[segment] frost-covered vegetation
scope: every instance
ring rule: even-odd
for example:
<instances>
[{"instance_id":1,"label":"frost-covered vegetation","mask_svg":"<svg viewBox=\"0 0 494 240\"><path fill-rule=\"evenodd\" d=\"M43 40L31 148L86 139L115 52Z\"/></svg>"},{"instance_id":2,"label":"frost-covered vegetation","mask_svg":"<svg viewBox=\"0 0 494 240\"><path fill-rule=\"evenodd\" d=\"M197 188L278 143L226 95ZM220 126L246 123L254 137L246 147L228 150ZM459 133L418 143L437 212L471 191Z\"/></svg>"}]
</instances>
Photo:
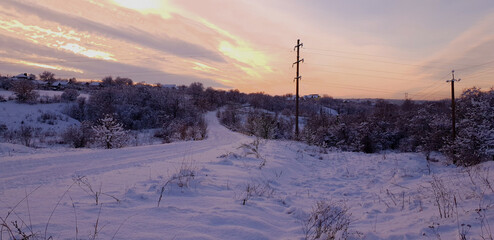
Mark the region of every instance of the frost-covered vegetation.
<instances>
[{"instance_id":1,"label":"frost-covered vegetation","mask_svg":"<svg viewBox=\"0 0 494 240\"><path fill-rule=\"evenodd\" d=\"M200 140L207 137L207 125L202 117L205 112L219 109L217 116L222 124L234 131L267 139L282 139L295 140L294 127L294 101L292 96L272 96L262 93L244 94L235 90L223 91L210 88L205 89L201 83L169 88L134 83L131 79L106 77L95 86L72 79L55 79L54 73L44 72L38 78L46 84L34 84L35 75L25 76L29 79L13 80L9 78L1 78L0 87L13 91L14 95L2 98L30 104L65 103L64 110L59 113L43 112L37 117L39 122L55 126L60 121L69 122L67 116L78 121L60 132L46 130L28 122L28 116L21 126L14 127L3 124L0 129L4 141L17 142L33 146L40 142L52 144L62 143L75 147L98 146L109 146L109 144L100 144L98 134L94 129L106 116L111 115L116 124L121 124L126 140L133 140L137 146L140 132L152 130L153 134L147 134L148 138L161 139L162 143L180 140ZM450 101L427 101L415 102L409 99L399 103L382 100L344 100L327 97L302 99L300 109L300 134L297 139L327 149L371 153L392 150L404 152L423 152L429 160L430 152L439 151L449 156L453 163L461 165L471 165L494 159L494 116L494 90L484 91L474 88L466 90L457 100L457 138L452 137ZM61 94L40 95L40 89L56 89ZM115 146L123 147L130 143L123 141Z\"/></svg>"},{"instance_id":2,"label":"frost-covered vegetation","mask_svg":"<svg viewBox=\"0 0 494 240\"><path fill-rule=\"evenodd\" d=\"M311 145L348 151L372 153L388 150L394 150L404 152L422 152L428 157L432 151L440 151L448 155L454 163L462 165L473 165L480 162L494 159L494 90L484 91L473 88L465 90L461 97L457 101L457 139L452 139L452 130L450 101L429 101L415 102L408 99L399 104L389 102L385 100L364 101L339 100L326 97L316 100L302 100L301 107L301 122L302 130L300 136L301 140ZM217 114L221 123L233 130L268 139L294 139L294 127L293 106L293 101L261 94L252 94L245 97L245 101L228 105ZM340 114L335 115L334 108Z\"/></svg>"},{"instance_id":3,"label":"frost-covered vegetation","mask_svg":"<svg viewBox=\"0 0 494 240\"><path fill-rule=\"evenodd\" d=\"M17 119L17 123L21 124L2 123L0 133L4 141L26 144L30 146L43 146L57 144L67 144L74 147L103 146L107 148L122 147L128 145L138 145L146 140L141 139L144 132L154 132L146 135L150 142L160 138L162 142L170 142L180 140L200 140L206 138L206 132L207 126L202 116L204 112L215 109L240 94L238 91L221 91L210 88L205 89L201 83L194 83L189 86L184 86L165 88L159 85L135 84L131 79L119 77L115 78L106 77L95 86L87 83L78 82L74 79L65 80L61 79L55 79L55 74L48 72L43 72L39 77L40 81L35 81L36 76L32 75L25 79L1 78L0 87L12 91L13 95L1 98L5 101L10 100L23 104L37 105L41 104L50 111L37 114L38 122L31 122L32 113L27 113L23 119ZM114 132L115 136L105 136L104 139L120 139L118 144L100 144L101 140L100 131L96 131L101 123L110 114L116 124L121 124L125 137L118 137L120 131ZM57 126L61 120L71 124L63 124L54 131L47 132L48 125ZM51 141L44 141L48 137Z\"/></svg>"}]
</instances>

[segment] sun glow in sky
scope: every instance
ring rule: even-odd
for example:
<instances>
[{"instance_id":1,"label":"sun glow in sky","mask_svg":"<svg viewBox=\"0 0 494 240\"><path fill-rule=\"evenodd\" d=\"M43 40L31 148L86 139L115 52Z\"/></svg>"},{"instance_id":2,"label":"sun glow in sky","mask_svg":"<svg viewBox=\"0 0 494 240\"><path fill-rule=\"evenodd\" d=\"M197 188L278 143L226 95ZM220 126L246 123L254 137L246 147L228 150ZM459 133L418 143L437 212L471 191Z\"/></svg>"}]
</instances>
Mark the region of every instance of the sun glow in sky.
<instances>
[{"instance_id":1,"label":"sun glow in sky","mask_svg":"<svg viewBox=\"0 0 494 240\"><path fill-rule=\"evenodd\" d=\"M120 6L127 8L133 9L146 14L152 13L156 14L160 14L165 18L171 18L169 6L165 0L112 0L114 3Z\"/></svg>"},{"instance_id":2,"label":"sun glow in sky","mask_svg":"<svg viewBox=\"0 0 494 240\"><path fill-rule=\"evenodd\" d=\"M187 85L193 82L201 82L206 86L225 89L238 89L245 92L263 92L280 95L294 92L295 68L291 67L297 55L292 49L300 37L304 45L300 52L305 61L301 66L301 94L325 94L335 97L374 98L403 98L406 92L413 99L440 99L449 97L449 88L445 80L449 79L451 70L455 69L462 81L458 83L458 94L465 88L474 86L488 88L494 86L494 2L489 0L457 1L391 1L379 0L370 2L363 0L352 1L238 0L209 0L203 1L181 0L105 0L99 1L59 0L1 0L0 6L0 74L15 75L22 72L40 73L48 69L61 78L100 79L109 75L132 78L136 82Z\"/></svg>"},{"instance_id":3,"label":"sun glow in sky","mask_svg":"<svg viewBox=\"0 0 494 240\"><path fill-rule=\"evenodd\" d=\"M116 61L112 54L96 50L86 49L87 48L81 46L76 43L70 43L59 46L60 49L64 49L72 52L78 54L86 56L86 57L100 59Z\"/></svg>"}]
</instances>

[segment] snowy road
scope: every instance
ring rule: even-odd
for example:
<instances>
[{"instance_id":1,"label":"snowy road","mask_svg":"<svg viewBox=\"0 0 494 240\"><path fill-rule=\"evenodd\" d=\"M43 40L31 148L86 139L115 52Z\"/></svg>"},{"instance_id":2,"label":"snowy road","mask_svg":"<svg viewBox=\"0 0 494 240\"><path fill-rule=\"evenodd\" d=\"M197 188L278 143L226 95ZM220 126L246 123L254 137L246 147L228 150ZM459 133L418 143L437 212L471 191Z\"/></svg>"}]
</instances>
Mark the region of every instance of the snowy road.
<instances>
[{"instance_id":1,"label":"snowy road","mask_svg":"<svg viewBox=\"0 0 494 240\"><path fill-rule=\"evenodd\" d=\"M208 137L205 141L184 142L180 142L168 144L144 146L110 150L102 149L96 150L92 149L68 150L67 152L49 153L30 155L25 155L10 157L5 157L0 160L0 190L12 188L17 188L20 186L46 184L56 179L60 179L71 178L75 174L88 176L102 174L106 172L126 169L141 165L164 161L179 163L184 156L199 155L203 154L208 151L228 150L234 147L238 147L242 141L246 141L248 138L240 134L229 131L219 124L219 123L213 111L205 115L208 123Z\"/></svg>"}]
</instances>

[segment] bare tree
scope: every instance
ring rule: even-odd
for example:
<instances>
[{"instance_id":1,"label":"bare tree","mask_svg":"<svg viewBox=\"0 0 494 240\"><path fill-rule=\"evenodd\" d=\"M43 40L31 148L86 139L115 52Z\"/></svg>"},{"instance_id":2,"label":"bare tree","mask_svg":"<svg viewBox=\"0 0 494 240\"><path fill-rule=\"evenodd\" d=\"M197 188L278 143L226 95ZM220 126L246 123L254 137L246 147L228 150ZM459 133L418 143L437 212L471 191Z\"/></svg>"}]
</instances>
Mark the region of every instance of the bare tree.
<instances>
[{"instance_id":1,"label":"bare tree","mask_svg":"<svg viewBox=\"0 0 494 240\"><path fill-rule=\"evenodd\" d=\"M42 72L44 73L39 74L39 79L42 81L49 82L50 84L54 82L55 80L55 74L51 72L47 71Z\"/></svg>"},{"instance_id":2,"label":"bare tree","mask_svg":"<svg viewBox=\"0 0 494 240\"><path fill-rule=\"evenodd\" d=\"M15 94L17 96L17 100L20 102L34 102L37 98L39 94L38 93L34 91L35 87L34 83L32 81L28 80L17 80L12 83L12 90Z\"/></svg>"}]
</instances>

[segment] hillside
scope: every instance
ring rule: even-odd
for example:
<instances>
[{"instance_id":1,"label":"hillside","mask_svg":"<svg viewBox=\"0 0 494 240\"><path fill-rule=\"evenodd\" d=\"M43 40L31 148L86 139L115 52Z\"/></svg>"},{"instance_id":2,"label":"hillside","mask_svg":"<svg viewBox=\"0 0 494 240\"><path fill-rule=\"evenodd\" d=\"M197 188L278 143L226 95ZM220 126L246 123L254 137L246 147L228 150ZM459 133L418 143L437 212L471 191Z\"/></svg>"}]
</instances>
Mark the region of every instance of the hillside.
<instances>
[{"instance_id":1,"label":"hillside","mask_svg":"<svg viewBox=\"0 0 494 240\"><path fill-rule=\"evenodd\" d=\"M457 239L460 229L470 240L489 236L494 219L493 210L494 192L491 184L494 180L488 169L494 167L493 161L471 169L448 166L441 160L430 165L431 175L423 155L408 153L368 154L339 152L323 153L320 149L290 141L261 141L256 149L254 139L228 130L219 124L212 111L205 116L208 123L208 140L106 150L98 149L67 150L32 149L30 153L2 157L0 161L0 216L13 229L11 222L16 220L25 232L34 234L40 238L66 239L70 238L89 239L95 236L101 239L304 239L303 223L317 201L324 201L337 209L347 210L349 239ZM442 207L451 217L440 218L436 202L450 204ZM163 186L164 190L159 208L158 201ZM1 237L9 237L5 226ZM434 190L442 191L442 195L434 194Z\"/></svg>"}]
</instances>

